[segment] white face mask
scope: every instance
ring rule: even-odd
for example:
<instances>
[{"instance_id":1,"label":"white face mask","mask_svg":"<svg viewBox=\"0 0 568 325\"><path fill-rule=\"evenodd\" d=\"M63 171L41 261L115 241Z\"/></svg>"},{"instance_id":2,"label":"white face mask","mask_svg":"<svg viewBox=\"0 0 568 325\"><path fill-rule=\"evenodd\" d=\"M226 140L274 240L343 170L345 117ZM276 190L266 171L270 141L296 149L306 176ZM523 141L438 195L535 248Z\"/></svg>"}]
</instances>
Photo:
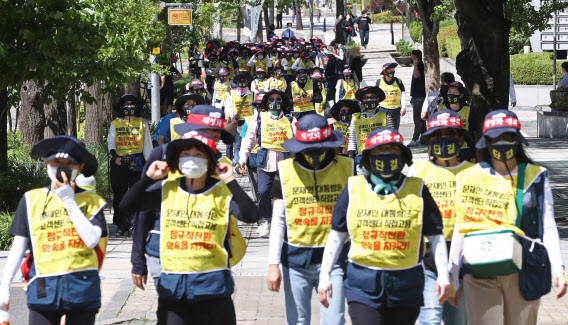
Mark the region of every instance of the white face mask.
<instances>
[{"instance_id":1,"label":"white face mask","mask_svg":"<svg viewBox=\"0 0 568 325\"><path fill-rule=\"evenodd\" d=\"M293 28L291 27L287 27L288 30L291 30Z\"/></svg>"},{"instance_id":2,"label":"white face mask","mask_svg":"<svg viewBox=\"0 0 568 325\"><path fill-rule=\"evenodd\" d=\"M203 175L207 172L208 168L208 160L204 158L194 157L180 157L178 167L181 173L188 178L192 179L197 178Z\"/></svg>"},{"instance_id":3,"label":"white face mask","mask_svg":"<svg viewBox=\"0 0 568 325\"><path fill-rule=\"evenodd\" d=\"M51 181L55 181L57 178L57 171L59 167L60 166L57 166L47 165L47 173ZM69 181L74 181L78 175L78 171L79 170L70 168L72 170L71 175L71 176L69 179Z\"/></svg>"}]
</instances>

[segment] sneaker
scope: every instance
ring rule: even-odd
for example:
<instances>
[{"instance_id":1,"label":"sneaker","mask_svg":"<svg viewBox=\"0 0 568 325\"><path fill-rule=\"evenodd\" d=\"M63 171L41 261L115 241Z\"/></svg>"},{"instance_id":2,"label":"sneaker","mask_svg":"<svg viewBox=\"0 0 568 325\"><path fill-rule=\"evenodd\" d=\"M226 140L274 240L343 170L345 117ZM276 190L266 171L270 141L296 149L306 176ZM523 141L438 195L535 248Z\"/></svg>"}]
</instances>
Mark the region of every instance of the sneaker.
<instances>
[{"instance_id":1,"label":"sneaker","mask_svg":"<svg viewBox=\"0 0 568 325\"><path fill-rule=\"evenodd\" d=\"M412 141L406 146L408 147L412 147L419 146L420 144L414 140L410 140Z\"/></svg>"},{"instance_id":2,"label":"sneaker","mask_svg":"<svg viewBox=\"0 0 568 325\"><path fill-rule=\"evenodd\" d=\"M267 221L262 221L257 230L257 234L258 233L260 237L268 237L270 232L270 223Z\"/></svg>"}]
</instances>

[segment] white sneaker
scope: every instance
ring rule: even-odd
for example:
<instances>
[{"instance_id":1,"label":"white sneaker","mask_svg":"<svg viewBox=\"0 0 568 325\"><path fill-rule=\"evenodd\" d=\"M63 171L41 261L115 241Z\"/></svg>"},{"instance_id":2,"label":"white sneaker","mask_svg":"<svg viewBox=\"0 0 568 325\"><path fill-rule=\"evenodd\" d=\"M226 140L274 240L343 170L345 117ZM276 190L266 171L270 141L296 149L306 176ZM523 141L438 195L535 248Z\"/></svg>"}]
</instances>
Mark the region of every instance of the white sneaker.
<instances>
[{"instance_id":1,"label":"white sneaker","mask_svg":"<svg viewBox=\"0 0 568 325\"><path fill-rule=\"evenodd\" d=\"M270 223L267 221L263 221L259 226L257 230L257 234L258 233L260 237L268 237L270 232Z\"/></svg>"}]
</instances>

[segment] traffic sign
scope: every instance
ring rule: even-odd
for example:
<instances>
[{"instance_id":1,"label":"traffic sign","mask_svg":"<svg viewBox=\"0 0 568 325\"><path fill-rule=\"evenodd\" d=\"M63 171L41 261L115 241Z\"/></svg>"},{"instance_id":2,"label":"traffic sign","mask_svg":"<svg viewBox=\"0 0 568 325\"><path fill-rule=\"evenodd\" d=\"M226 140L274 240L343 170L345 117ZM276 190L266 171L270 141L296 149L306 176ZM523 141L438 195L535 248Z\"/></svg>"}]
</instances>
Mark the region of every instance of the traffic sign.
<instances>
[{"instance_id":1,"label":"traffic sign","mask_svg":"<svg viewBox=\"0 0 568 325\"><path fill-rule=\"evenodd\" d=\"M191 25L192 23L192 11L193 10L189 9L168 8L168 24L171 25Z\"/></svg>"}]
</instances>

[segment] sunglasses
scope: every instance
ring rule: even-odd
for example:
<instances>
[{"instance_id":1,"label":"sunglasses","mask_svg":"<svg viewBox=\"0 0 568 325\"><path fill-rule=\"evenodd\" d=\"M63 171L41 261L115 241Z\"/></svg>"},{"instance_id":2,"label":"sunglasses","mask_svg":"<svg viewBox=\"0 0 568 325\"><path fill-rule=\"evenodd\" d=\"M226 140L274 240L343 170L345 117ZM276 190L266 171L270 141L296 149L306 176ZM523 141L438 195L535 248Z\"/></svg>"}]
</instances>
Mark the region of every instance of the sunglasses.
<instances>
[{"instance_id":1,"label":"sunglasses","mask_svg":"<svg viewBox=\"0 0 568 325\"><path fill-rule=\"evenodd\" d=\"M376 100L377 98L377 97L373 95L374 96L364 96L363 95L362 100Z\"/></svg>"}]
</instances>

